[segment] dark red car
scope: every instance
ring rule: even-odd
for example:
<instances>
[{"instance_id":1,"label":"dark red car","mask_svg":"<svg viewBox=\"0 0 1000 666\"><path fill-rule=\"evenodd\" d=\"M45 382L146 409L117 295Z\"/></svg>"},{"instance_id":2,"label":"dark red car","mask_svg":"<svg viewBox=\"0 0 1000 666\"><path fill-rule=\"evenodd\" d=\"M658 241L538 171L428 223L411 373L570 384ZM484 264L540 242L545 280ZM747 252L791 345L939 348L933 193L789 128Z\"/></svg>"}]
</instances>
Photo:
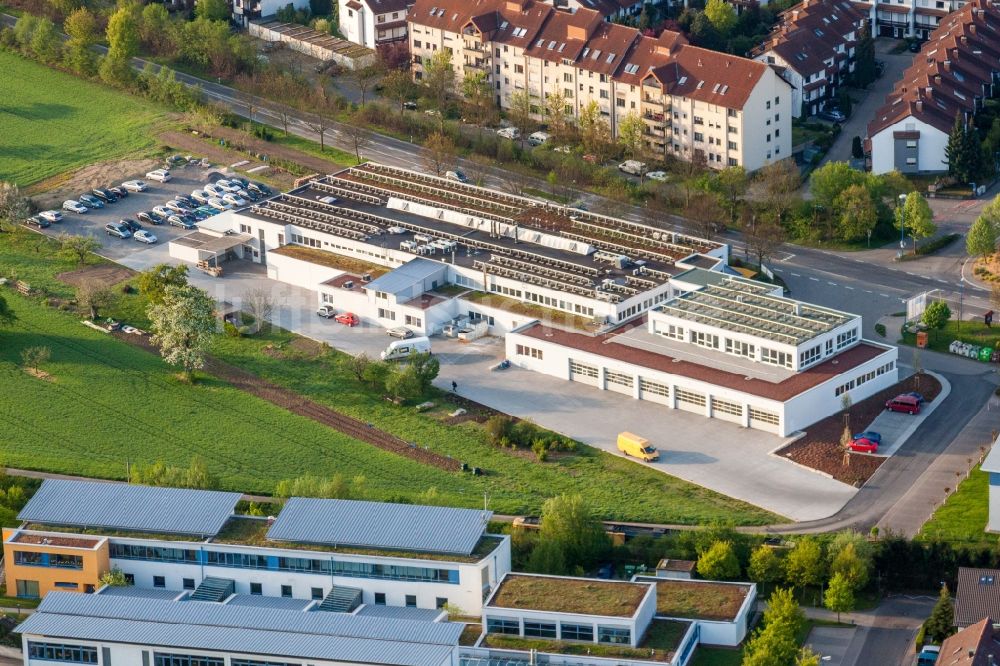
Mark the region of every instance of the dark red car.
<instances>
[{"instance_id":1,"label":"dark red car","mask_svg":"<svg viewBox=\"0 0 1000 666\"><path fill-rule=\"evenodd\" d=\"M885 402L885 408L891 411L907 413L914 415L920 413L920 401L914 396L907 394L903 394Z\"/></svg>"},{"instance_id":2,"label":"dark red car","mask_svg":"<svg viewBox=\"0 0 1000 666\"><path fill-rule=\"evenodd\" d=\"M358 317L353 313L348 312L346 313L337 314L334 318L336 322L352 327L358 325L360 322Z\"/></svg>"}]
</instances>

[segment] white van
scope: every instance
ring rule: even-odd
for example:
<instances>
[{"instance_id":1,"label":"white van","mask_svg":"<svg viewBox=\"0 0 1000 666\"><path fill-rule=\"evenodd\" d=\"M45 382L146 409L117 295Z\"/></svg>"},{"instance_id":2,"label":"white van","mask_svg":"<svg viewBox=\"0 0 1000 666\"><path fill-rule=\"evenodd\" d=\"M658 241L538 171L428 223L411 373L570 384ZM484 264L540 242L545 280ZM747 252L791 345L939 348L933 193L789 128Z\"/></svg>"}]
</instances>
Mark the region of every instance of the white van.
<instances>
[{"instance_id":1,"label":"white van","mask_svg":"<svg viewBox=\"0 0 1000 666\"><path fill-rule=\"evenodd\" d=\"M431 345L428 337L415 337L413 338L393 341L380 355L380 358L385 361L402 359L418 353L431 353Z\"/></svg>"},{"instance_id":2,"label":"white van","mask_svg":"<svg viewBox=\"0 0 1000 666\"><path fill-rule=\"evenodd\" d=\"M529 145L533 146L537 146L541 145L545 143L549 140L550 136L547 132L541 131L537 131L529 135L528 140Z\"/></svg>"},{"instance_id":3,"label":"white van","mask_svg":"<svg viewBox=\"0 0 1000 666\"><path fill-rule=\"evenodd\" d=\"M647 165L645 163L635 160L627 160L620 164L618 168L623 172L634 175L641 175L645 173L647 169Z\"/></svg>"}]
</instances>

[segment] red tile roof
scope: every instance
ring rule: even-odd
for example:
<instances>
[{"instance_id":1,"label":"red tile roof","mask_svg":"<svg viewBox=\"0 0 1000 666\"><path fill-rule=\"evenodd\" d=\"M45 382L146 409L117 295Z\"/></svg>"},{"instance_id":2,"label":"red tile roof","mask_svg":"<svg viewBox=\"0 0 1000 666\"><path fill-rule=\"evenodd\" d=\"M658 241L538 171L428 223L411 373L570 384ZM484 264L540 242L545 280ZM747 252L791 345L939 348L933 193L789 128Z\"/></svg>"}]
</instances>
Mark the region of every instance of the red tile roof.
<instances>
[{"instance_id":1,"label":"red tile roof","mask_svg":"<svg viewBox=\"0 0 1000 666\"><path fill-rule=\"evenodd\" d=\"M412 0L363 0L375 15L403 11L412 4ZM383 27L379 23L376 27Z\"/></svg>"},{"instance_id":2,"label":"red tile roof","mask_svg":"<svg viewBox=\"0 0 1000 666\"><path fill-rule=\"evenodd\" d=\"M805 76L820 72L827 68L826 60L832 60L831 65L848 57L846 52L857 43L856 35L865 21L865 13L846 0L807 0L781 13L780 20L764 43L750 53L753 58L772 51L787 63L788 67ZM844 54L837 52L840 47L846 49Z\"/></svg>"},{"instance_id":3,"label":"red tile roof","mask_svg":"<svg viewBox=\"0 0 1000 666\"><path fill-rule=\"evenodd\" d=\"M642 321L622 328L611 334L600 336L592 336L549 327L539 323L519 332L526 336L588 352L600 356L725 387L764 398L784 402L889 351L885 348L864 342L850 348L826 361L794 375L780 382L772 382L755 378L748 379L742 375L648 351L631 346L612 342L615 336L637 326L644 325Z\"/></svg>"},{"instance_id":4,"label":"red tile roof","mask_svg":"<svg viewBox=\"0 0 1000 666\"><path fill-rule=\"evenodd\" d=\"M1000 643L997 639L997 633L993 626L993 621L990 617L986 617L977 623L961 630L948 638L942 643L936 666L996 666L995 658L1000 656Z\"/></svg>"}]
</instances>

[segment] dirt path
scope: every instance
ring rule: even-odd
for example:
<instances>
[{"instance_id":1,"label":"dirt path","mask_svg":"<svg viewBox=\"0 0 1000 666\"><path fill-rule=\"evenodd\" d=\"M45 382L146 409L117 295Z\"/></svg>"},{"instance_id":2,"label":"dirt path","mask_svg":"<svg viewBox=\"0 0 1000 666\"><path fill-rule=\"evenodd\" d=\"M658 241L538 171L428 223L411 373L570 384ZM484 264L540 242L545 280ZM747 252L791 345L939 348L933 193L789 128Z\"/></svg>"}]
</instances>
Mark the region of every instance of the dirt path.
<instances>
[{"instance_id":1,"label":"dirt path","mask_svg":"<svg viewBox=\"0 0 1000 666\"><path fill-rule=\"evenodd\" d=\"M460 463L456 460L422 448L362 421L328 408L253 374L209 356L206 360L205 371L229 383L235 387L294 413L311 419L341 433L399 455L448 471L459 471ZM115 337L129 344L159 355L159 349L146 337L115 332Z\"/></svg>"}]
</instances>

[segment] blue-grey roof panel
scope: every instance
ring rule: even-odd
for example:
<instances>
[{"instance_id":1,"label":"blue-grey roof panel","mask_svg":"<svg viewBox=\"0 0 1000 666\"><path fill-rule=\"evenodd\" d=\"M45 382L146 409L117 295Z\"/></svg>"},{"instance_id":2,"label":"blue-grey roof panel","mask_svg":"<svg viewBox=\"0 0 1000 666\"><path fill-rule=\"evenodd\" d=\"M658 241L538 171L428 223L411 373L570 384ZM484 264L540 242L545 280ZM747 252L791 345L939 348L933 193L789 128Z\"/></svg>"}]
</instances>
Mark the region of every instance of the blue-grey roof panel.
<instances>
[{"instance_id":1,"label":"blue-grey roof panel","mask_svg":"<svg viewBox=\"0 0 1000 666\"><path fill-rule=\"evenodd\" d=\"M267 608L285 610L302 611L312 604L313 600L278 597L271 597L258 595L236 594L225 601L225 605L235 607L242 606L246 607Z\"/></svg>"},{"instance_id":2,"label":"blue-grey roof panel","mask_svg":"<svg viewBox=\"0 0 1000 666\"><path fill-rule=\"evenodd\" d=\"M446 269L445 265L438 262L422 258L416 258L364 285L365 289L371 291L380 291L395 294L410 288L414 284L430 278Z\"/></svg>"},{"instance_id":3,"label":"blue-grey roof panel","mask_svg":"<svg viewBox=\"0 0 1000 666\"><path fill-rule=\"evenodd\" d=\"M483 535L488 521L493 513L479 510L347 500L293 498L288 500L268 532L267 537L273 540L326 545L470 555Z\"/></svg>"},{"instance_id":4,"label":"blue-grey roof panel","mask_svg":"<svg viewBox=\"0 0 1000 666\"><path fill-rule=\"evenodd\" d=\"M158 533L210 536L216 535L231 515L241 497L239 493L143 486L120 483L98 482L56 479L47 479L19 514L18 519L22 521L71 526Z\"/></svg>"},{"instance_id":5,"label":"blue-grey roof panel","mask_svg":"<svg viewBox=\"0 0 1000 666\"><path fill-rule=\"evenodd\" d=\"M17 628L19 633L61 639L126 643L148 646L306 659L326 660L344 663L393 666L442 666L450 663L456 641L451 645L409 643L404 632L391 639L339 637L332 641L329 636L226 627L185 624L162 624L156 622L38 612L31 616Z\"/></svg>"},{"instance_id":6,"label":"blue-grey roof panel","mask_svg":"<svg viewBox=\"0 0 1000 666\"><path fill-rule=\"evenodd\" d=\"M432 622L436 621L444 612L443 610L381 605L372 605L366 604L359 608L354 614L359 617L376 617L413 620Z\"/></svg>"},{"instance_id":7,"label":"blue-grey roof panel","mask_svg":"<svg viewBox=\"0 0 1000 666\"><path fill-rule=\"evenodd\" d=\"M181 592L174 590L170 590L154 588L143 588L131 586L107 586L95 593L103 597L124 597L167 600L174 600L189 594L188 592Z\"/></svg>"}]
</instances>

